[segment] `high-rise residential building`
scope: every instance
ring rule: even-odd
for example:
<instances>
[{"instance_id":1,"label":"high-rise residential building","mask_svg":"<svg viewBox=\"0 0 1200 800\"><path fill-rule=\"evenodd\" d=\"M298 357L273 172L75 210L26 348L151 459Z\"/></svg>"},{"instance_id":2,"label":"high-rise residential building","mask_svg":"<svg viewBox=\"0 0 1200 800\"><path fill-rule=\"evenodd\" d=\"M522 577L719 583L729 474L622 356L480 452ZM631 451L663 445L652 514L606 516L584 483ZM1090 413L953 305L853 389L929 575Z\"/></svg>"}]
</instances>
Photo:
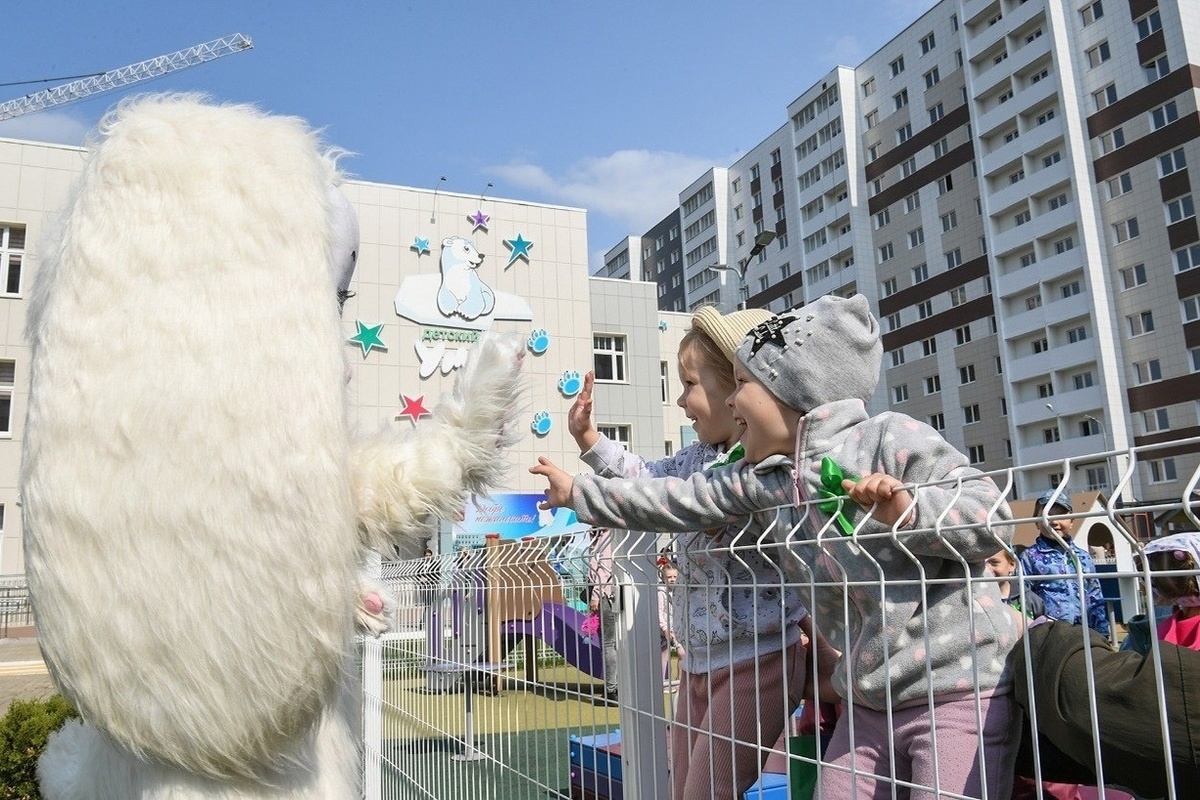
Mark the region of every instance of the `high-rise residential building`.
<instances>
[{"instance_id":1,"label":"high-rise residential building","mask_svg":"<svg viewBox=\"0 0 1200 800\"><path fill-rule=\"evenodd\" d=\"M890 407L933 425L982 469L1045 464L1022 472L1012 493L1027 496L1064 481L1074 490L1118 491L1127 503L1177 498L1200 462L1200 445L1184 441L1200 435L1200 240L1190 168L1200 164L1200 4L1184 2L1093 0L943 0L856 67L835 66L787 106L787 122L726 169L713 168L680 193L686 309L712 303L730 311L742 299L780 313L829 293L862 293L872 301L884 333L884 373L872 410ZM1130 482L1114 485L1129 466L1128 448L1179 442L1136 459ZM755 249L757 234L775 232L775 242ZM1054 460L1077 459L1070 476Z\"/></svg>"}]
</instances>

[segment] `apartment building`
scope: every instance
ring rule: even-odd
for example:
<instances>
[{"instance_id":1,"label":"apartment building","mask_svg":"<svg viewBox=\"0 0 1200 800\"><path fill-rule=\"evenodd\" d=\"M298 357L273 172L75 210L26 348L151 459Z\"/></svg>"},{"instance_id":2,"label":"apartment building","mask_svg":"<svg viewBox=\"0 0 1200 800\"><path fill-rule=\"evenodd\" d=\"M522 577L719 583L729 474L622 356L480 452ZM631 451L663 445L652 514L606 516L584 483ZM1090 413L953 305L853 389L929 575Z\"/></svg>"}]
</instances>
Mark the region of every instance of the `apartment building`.
<instances>
[{"instance_id":1,"label":"apartment building","mask_svg":"<svg viewBox=\"0 0 1200 800\"><path fill-rule=\"evenodd\" d=\"M724 171L714 168L680 193L688 310L710 302L731 310L744 295L751 305L781 312L829 293L863 293L875 306L883 331L885 369L873 410L894 407L935 426L982 470L1045 464L1023 473L1014 495L1030 495L1066 479L1073 490L1119 491L1128 503L1177 498L1200 461L1200 448L1183 441L1200 433L1200 240L1195 214L1196 165L1200 163L1200 4L1146 0L943 0L856 67L835 66L788 105L786 122ZM1128 465L1127 447L1176 443L1139 460L1127 485L1114 486ZM719 215L723 197L728 214L714 237L688 234L709 211ZM775 232L774 243L749 256L757 233ZM742 279L743 296L715 279L725 273ZM1078 459L1070 476L1053 462L1066 457Z\"/></svg>"}]
</instances>

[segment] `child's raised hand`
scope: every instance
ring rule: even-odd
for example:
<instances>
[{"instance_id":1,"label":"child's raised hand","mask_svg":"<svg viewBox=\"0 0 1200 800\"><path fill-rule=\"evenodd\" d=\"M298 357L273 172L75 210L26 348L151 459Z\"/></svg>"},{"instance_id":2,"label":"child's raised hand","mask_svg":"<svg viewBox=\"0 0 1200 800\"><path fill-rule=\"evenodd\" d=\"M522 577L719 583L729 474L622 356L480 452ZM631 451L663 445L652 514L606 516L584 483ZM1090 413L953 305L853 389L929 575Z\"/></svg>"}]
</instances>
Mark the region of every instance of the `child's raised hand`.
<instances>
[{"instance_id":1,"label":"child's raised hand","mask_svg":"<svg viewBox=\"0 0 1200 800\"><path fill-rule=\"evenodd\" d=\"M561 507L571 508L572 487L574 479L572 475L560 469L545 457L538 457L538 464L529 468L530 473L543 476L549 481L549 487L545 492L546 500L538 503L538 508L543 511Z\"/></svg>"},{"instance_id":2,"label":"child's raised hand","mask_svg":"<svg viewBox=\"0 0 1200 800\"><path fill-rule=\"evenodd\" d=\"M581 451L585 452L591 449L599 438L599 434L592 421L592 393L594 381L594 371L589 370L584 376L583 387L577 395L568 413L568 430L575 440Z\"/></svg>"},{"instance_id":3,"label":"child's raised hand","mask_svg":"<svg viewBox=\"0 0 1200 800\"><path fill-rule=\"evenodd\" d=\"M847 496L864 508L869 509L874 506L873 518L882 523L890 526L906 522L913 517L915 510L912 496L907 490L900 488L905 485L900 480L883 473L872 473L863 476L856 482L849 479L843 480L841 487L847 491Z\"/></svg>"}]
</instances>

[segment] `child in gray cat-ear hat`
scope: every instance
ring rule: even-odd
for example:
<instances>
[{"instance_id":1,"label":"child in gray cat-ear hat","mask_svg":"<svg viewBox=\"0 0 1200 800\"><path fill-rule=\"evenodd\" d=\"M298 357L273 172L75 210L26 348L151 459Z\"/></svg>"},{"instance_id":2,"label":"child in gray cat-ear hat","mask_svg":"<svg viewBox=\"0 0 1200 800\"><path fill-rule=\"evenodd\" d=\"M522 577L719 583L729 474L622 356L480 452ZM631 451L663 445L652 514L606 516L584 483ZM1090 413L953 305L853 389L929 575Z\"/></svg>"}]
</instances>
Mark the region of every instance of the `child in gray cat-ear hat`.
<instances>
[{"instance_id":1,"label":"child in gray cat-ear hat","mask_svg":"<svg viewBox=\"0 0 1200 800\"><path fill-rule=\"evenodd\" d=\"M985 775L987 796L1009 796L1020 719L1006 662L1021 633L1020 622L1001 600L996 584L985 577L985 559L1011 542L1011 513L998 487L930 426L898 412L869 415L865 406L879 380L882 352L878 324L863 295L847 298L828 296L754 327L738 347L734 367L736 388L727 400L742 431L745 459L686 479L607 479L592 475L570 476L544 459L530 470L549 479L546 507L573 507L581 521L635 530L684 531L719 528L738 520L746 522L738 546L757 543L800 559L804 583L813 585L812 621L843 655L831 679L840 696L854 701L840 719L824 760L842 768L821 770L822 794L833 797L870 796L896 778L930 790L982 798Z\"/></svg>"}]
</instances>

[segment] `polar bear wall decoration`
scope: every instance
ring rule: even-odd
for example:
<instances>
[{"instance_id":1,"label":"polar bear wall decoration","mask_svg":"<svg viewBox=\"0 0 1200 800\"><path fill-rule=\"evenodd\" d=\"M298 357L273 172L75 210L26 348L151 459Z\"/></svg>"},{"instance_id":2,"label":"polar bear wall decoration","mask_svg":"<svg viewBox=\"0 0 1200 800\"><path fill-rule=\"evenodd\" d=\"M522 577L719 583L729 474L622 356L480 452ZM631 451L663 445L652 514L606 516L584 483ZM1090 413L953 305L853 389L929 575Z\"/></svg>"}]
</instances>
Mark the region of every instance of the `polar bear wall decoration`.
<instances>
[{"instance_id":1,"label":"polar bear wall decoration","mask_svg":"<svg viewBox=\"0 0 1200 800\"><path fill-rule=\"evenodd\" d=\"M479 276L477 271L484 259L471 240L460 236L450 236L442 240L440 263L441 280L437 297L439 310L447 317L457 315L466 320L472 320L491 313L496 304L493 290Z\"/></svg>"},{"instance_id":2,"label":"polar bear wall decoration","mask_svg":"<svg viewBox=\"0 0 1200 800\"><path fill-rule=\"evenodd\" d=\"M52 737L39 765L42 793L49 800L96 798L329 800L359 796L360 699L353 664L354 623L379 631L356 570L371 550L398 547L416 557L434 520L459 514L469 493L493 486L503 477L506 449L513 441L524 336L487 333L473 347L465 369L426 423L404 435L393 425L360 439L349 430L346 401L347 343L338 301L348 291L357 243L357 222L341 192L335 158L305 123L243 106L217 106L190 95L150 95L122 105L104 119L76 191L36 277L28 314L31 380L20 489L29 580L44 658L58 688L74 702L83 716Z\"/></svg>"}]
</instances>

